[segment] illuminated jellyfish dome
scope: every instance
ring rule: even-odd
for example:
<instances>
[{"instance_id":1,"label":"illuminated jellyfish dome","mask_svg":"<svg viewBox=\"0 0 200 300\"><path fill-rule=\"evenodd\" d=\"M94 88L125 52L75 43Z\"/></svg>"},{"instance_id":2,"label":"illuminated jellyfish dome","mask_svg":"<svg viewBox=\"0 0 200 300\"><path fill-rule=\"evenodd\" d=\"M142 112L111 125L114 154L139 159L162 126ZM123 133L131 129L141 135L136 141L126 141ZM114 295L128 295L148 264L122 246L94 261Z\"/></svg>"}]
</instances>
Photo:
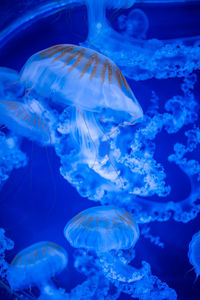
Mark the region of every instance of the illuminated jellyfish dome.
<instances>
[{"instance_id":1,"label":"illuminated jellyfish dome","mask_svg":"<svg viewBox=\"0 0 200 300\"><path fill-rule=\"evenodd\" d=\"M144 275L144 270L138 270L128 265L123 263L113 255L112 250L116 252L120 250L130 249L134 247L139 237L139 229L137 224L129 213L122 209L111 206L102 206L98 207L94 207L86 210L80 213L67 223L64 230L64 235L71 245L76 248L82 248L95 251L99 257L102 265L102 270L108 278L113 278L123 282L130 282L140 280Z\"/></svg>"},{"instance_id":2,"label":"illuminated jellyfish dome","mask_svg":"<svg viewBox=\"0 0 200 300\"><path fill-rule=\"evenodd\" d=\"M68 261L68 257L66 251L60 246L54 243L50 242L39 242L34 244L18 253L12 261L9 267L8 274L8 281L10 285L13 290L24 290L35 286L39 288L41 293L40 299L61 299L59 294L54 285L51 281L51 278L62 271L66 266Z\"/></svg>"},{"instance_id":3,"label":"illuminated jellyfish dome","mask_svg":"<svg viewBox=\"0 0 200 300\"><path fill-rule=\"evenodd\" d=\"M139 237L139 229L137 223L133 219L127 212L122 209L110 206L100 206L98 207L93 207L82 212L69 221L64 230L65 236L70 243L73 247L78 248L94 249L99 253L108 251L112 250L129 249L134 246L137 241Z\"/></svg>"}]
</instances>

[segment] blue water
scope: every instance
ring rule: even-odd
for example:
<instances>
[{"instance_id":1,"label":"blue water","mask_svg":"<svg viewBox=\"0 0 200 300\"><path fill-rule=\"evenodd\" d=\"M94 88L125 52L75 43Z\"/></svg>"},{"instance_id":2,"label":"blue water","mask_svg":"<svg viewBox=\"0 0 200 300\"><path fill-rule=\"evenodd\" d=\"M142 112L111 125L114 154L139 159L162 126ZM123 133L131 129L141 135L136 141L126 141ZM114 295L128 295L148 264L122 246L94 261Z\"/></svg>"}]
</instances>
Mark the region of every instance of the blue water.
<instances>
[{"instance_id":1,"label":"blue water","mask_svg":"<svg viewBox=\"0 0 200 300\"><path fill-rule=\"evenodd\" d=\"M6 253L6 260L9 264L16 254L23 249L40 241L52 241L64 247L70 256L67 268L56 276L56 286L64 288L67 293L87 278L84 274L77 271L74 266L74 251L65 238L63 232L66 223L82 210L102 204L101 201L93 201L81 196L77 190L77 185L72 186L60 173L62 155L56 153L52 146L42 146L38 143L25 138L21 138L17 144L22 152L26 153L28 160L27 166L16 169L13 169L8 178L3 184L0 191L0 227L5 229L7 237L14 241L14 248ZM196 275L188 258L189 244L194 234L200 230L199 206L197 216L188 218L187 222L178 222L172 209L172 216L165 222L155 221L145 225L139 220L140 232L144 228L148 227L152 236L160 238L160 246L141 235L135 247L136 255L133 263L137 268L141 268L141 260L150 263L152 273L177 292L178 299L185 300L200 299L200 280L195 281ZM82 44L88 37L87 7L70 5L66 9L42 18L38 17L36 22L30 21L30 25L12 32L2 44L0 51L0 67L7 67L20 71L22 67L30 56L41 50L57 44ZM191 3L170 5L148 4L136 4L135 8L141 9L148 16L149 28L146 34L146 39L156 38L163 40L184 37L191 37L200 35L200 5L198 1ZM158 191L159 185L148 195L143 196L150 201L166 203L172 201L177 203L188 197L192 191L188 175L172 161L168 162L168 156L174 153L173 147L176 142L186 145L185 132L200 124L198 118L180 128L177 133L168 134L164 129L156 136L155 141L154 160L163 166L166 176L165 185L171 187L171 192L166 195L160 195ZM145 113L149 110L153 90L159 97L159 114L166 112L164 106L168 99L174 96L183 94L180 87L183 82L183 78L176 76L160 79L150 76L145 80L140 80L126 76L128 82ZM10 13L8 7L15 8L14 0L0 3L1 14L6 19L5 15ZM112 195L114 204L127 208L131 208L130 202L123 203L120 192ZM109 10L106 17L112 21L113 28L119 31L117 16L114 10ZM199 70L193 70L197 77L197 82L193 90L196 103L200 103L199 88ZM0 286L0 299L15 299L11 292ZM114 43L108 39L106 49L102 49L102 53L108 55L110 50L110 58L114 59L112 55ZM194 152L189 153L188 158L199 161L199 145ZM142 125L137 124L135 129L128 129L123 132L124 136L129 135ZM122 292L118 299L132 299L129 295ZM1 30L14 23L2 21ZM38 290L33 287L32 292L35 298L39 295ZM127 16L130 9L117 12ZM83 175L85 186L90 179ZM162 299L152 294L151 299L156 300ZM127 76L127 67L120 66ZM8 135L9 129L3 129L4 134ZM151 215L152 206L147 212ZM100 51L97 43L95 50ZM195 111L198 116L198 110L196 106ZM119 65L120 61L114 61ZM163 187L161 194L165 192ZM82 299L78 295L76 299ZM177 115L173 118L177 120ZM130 179L130 175L126 176Z\"/></svg>"}]
</instances>

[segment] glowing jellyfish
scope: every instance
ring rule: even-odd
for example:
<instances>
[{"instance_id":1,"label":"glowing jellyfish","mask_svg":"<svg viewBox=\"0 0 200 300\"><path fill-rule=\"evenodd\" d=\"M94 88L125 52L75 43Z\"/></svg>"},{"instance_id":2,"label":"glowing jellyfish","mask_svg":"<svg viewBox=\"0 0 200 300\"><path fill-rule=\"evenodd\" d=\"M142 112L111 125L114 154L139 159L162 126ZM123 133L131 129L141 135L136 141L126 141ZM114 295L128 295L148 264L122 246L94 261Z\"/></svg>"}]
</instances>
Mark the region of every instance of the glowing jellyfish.
<instances>
[{"instance_id":1,"label":"glowing jellyfish","mask_svg":"<svg viewBox=\"0 0 200 300\"><path fill-rule=\"evenodd\" d=\"M66 267L68 260L68 256L65 250L60 246L54 243L50 242L40 242L35 244L34 244L18 253L11 263L8 272L8 281L10 285L13 290L23 290L35 286L39 288L41 294L39 299L62 299L62 295L60 293L56 288L51 280L51 278L62 271Z\"/></svg>"},{"instance_id":2,"label":"glowing jellyfish","mask_svg":"<svg viewBox=\"0 0 200 300\"><path fill-rule=\"evenodd\" d=\"M139 238L139 229L136 223L129 213L122 209L111 206L101 206L90 208L80 213L68 222L64 230L64 235L71 245L76 248L84 248L88 250L92 250L96 252L101 262L101 266L104 273L108 278L115 279L124 282L130 282L140 280L144 275L142 269L138 270L133 267L128 265L119 259L116 254L120 250L132 249Z\"/></svg>"},{"instance_id":3,"label":"glowing jellyfish","mask_svg":"<svg viewBox=\"0 0 200 300\"><path fill-rule=\"evenodd\" d=\"M193 235L192 239L189 245L189 250L188 254L189 260L191 264L192 265L193 265L197 278L200 274L200 232L197 232L197 233Z\"/></svg>"},{"instance_id":4,"label":"glowing jellyfish","mask_svg":"<svg viewBox=\"0 0 200 300\"><path fill-rule=\"evenodd\" d=\"M123 30L124 33L128 36L133 36L133 37L141 39L141 38L145 38L147 30L148 30L149 26L149 22L147 17L145 13L140 9L133 9L126 18L124 15L122 15L118 18L119 28Z\"/></svg>"},{"instance_id":5,"label":"glowing jellyfish","mask_svg":"<svg viewBox=\"0 0 200 300\"><path fill-rule=\"evenodd\" d=\"M33 87L30 91L30 96L40 97L40 101L41 105L48 105L53 109L60 111L65 109L69 116L69 121L64 131L72 136L79 149L74 160L86 164L101 176L114 181L118 175L114 167L109 162L108 156L106 151L109 138L117 129L118 127L133 124L137 121L142 118L143 114L142 110L122 73L114 63L106 57L90 49L74 45L56 45L33 55L27 62L22 70L20 80L21 84L26 88ZM104 150L99 148L102 141L104 145Z\"/></svg>"}]
</instances>

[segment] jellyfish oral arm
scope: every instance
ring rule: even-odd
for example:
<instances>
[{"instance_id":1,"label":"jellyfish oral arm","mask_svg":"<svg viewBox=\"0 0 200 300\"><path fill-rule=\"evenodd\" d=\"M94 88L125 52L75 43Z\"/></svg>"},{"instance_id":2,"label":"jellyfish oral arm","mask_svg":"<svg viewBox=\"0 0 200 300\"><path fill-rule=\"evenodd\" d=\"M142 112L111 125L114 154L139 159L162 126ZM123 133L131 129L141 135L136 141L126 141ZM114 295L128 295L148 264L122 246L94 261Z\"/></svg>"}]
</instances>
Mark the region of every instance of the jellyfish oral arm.
<instances>
[{"instance_id":1,"label":"jellyfish oral arm","mask_svg":"<svg viewBox=\"0 0 200 300\"><path fill-rule=\"evenodd\" d=\"M118 257L115 258L110 252L105 252L107 253L103 253L99 254L100 261L100 265L102 269L104 274L108 279L113 280L117 280L121 282L132 282L140 280L144 277L145 273L145 269L142 267L141 269L137 269L120 261Z\"/></svg>"}]
</instances>

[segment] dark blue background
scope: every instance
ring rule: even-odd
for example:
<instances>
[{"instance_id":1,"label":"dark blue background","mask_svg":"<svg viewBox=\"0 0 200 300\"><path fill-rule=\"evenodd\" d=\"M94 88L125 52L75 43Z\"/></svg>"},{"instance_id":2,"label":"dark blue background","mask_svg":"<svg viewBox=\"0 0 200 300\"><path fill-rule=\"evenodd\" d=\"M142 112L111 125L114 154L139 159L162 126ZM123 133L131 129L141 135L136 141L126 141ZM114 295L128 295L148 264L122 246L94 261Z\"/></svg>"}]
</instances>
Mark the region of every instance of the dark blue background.
<instances>
[{"instance_id":1,"label":"dark blue background","mask_svg":"<svg viewBox=\"0 0 200 300\"><path fill-rule=\"evenodd\" d=\"M59 285L65 287L67 291L84 280L83 276L76 272L73 266L73 250L65 239L63 233L63 229L67 221L77 213L82 210L98 204L80 197L74 188L60 175L59 170L60 163L52 148L43 148L25 139L22 144L22 150L26 152L30 159L27 167L13 171L10 177L1 191L0 198L0 227L6 228L7 236L15 241L15 248L6 256L9 263L17 252L29 245L42 240L48 240L56 242L65 247L69 254L69 264L67 269L58 277ZM200 284L198 280L194 285L195 275L194 271L186 272L193 267L189 264L187 255L189 243L193 234L200 229L199 217L187 224L177 223L173 221L165 223L152 223L152 233L160 236L165 245L164 250L149 243L149 241L141 238L136 246L136 261L146 260L151 264L153 273L177 291L180 300L187 300L200 299ZM62 43L78 43L85 40L87 36L87 13L85 7L76 7L59 12L53 16L42 19L27 29L16 34L0 51L0 66L5 66L20 70L23 65L30 55L51 45ZM144 10L149 18L150 26L147 38L154 37L163 39L197 35L200 35L200 4L186 5L180 4L163 6L155 5L136 5ZM178 135L169 135L163 133L157 137L156 159L164 165L167 173L167 183L172 186L172 194L162 201L172 200L179 201L185 198L190 192L189 180L176 166L168 163L167 158L173 151L173 143L185 141L182 130ZM172 96L180 93L180 79L173 79L169 80L150 80L143 82L135 82L128 80L145 111L148 106L152 90L156 91L160 97L161 106ZM0 1L1 14L5 15L11 13L15 1ZM116 15L113 11L109 11L108 16L116 27ZM0 290L0 299L6 299L6 295ZM127 295L122 295L119 299L129 299ZM123 14L129 14L124 9Z\"/></svg>"}]
</instances>

